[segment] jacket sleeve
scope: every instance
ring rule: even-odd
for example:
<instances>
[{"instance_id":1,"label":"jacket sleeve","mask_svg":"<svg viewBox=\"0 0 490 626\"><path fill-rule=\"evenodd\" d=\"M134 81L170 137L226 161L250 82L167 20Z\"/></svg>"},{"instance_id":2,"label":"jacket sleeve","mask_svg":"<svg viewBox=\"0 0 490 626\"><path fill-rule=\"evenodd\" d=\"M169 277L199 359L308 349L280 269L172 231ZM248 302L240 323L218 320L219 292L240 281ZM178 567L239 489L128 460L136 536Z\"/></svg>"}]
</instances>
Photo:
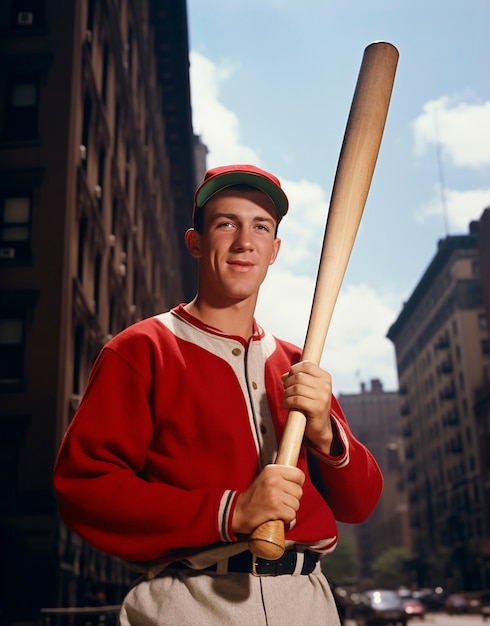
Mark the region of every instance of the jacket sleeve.
<instances>
[{"instance_id":1,"label":"jacket sleeve","mask_svg":"<svg viewBox=\"0 0 490 626\"><path fill-rule=\"evenodd\" d=\"M144 474L153 434L153 426L149 395L150 381L112 350L105 347L95 363L79 409L67 431L59 451L54 470L54 484L61 516L67 525L83 538L98 549L129 561L172 560L172 555L182 553L184 547L191 552L219 542L235 540L231 532L231 520L236 494L218 487L202 487L189 490L149 478Z\"/></svg>"},{"instance_id":2,"label":"jacket sleeve","mask_svg":"<svg viewBox=\"0 0 490 626\"><path fill-rule=\"evenodd\" d=\"M308 447L309 455L308 462L312 480L329 505L338 521L353 524L361 523L367 519L378 502L383 486L383 479L379 466L369 450L353 436L338 401L333 396L332 401L331 416L344 447L343 454L337 457L327 456L314 447Z\"/></svg>"}]
</instances>

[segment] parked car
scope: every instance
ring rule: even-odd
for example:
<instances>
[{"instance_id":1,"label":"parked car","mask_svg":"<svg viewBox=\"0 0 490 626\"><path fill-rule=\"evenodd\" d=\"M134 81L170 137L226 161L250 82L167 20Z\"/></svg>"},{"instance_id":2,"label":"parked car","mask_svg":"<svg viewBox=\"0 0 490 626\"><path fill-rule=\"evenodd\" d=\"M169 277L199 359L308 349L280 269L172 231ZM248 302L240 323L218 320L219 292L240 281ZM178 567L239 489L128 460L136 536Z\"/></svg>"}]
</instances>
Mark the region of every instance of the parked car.
<instances>
[{"instance_id":1,"label":"parked car","mask_svg":"<svg viewBox=\"0 0 490 626\"><path fill-rule=\"evenodd\" d=\"M436 587L435 589L427 588L423 588L412 593L413 597L419 599L425 606L428 612L435 612L443 610L447 595L444 591L442 587Z\"/></svg>"},{"instance_id":2,"label":"parked car","mask_svg":"<svg viewBox=\"0 0 490 626\"><path fill-rule=\"evenodd\" d=\"M402 600L395 591L382 589L376 589L364 592L360 602L356 605L354 617L357 626L374 626L391 624L395 625L406 626L408 619L407 614L405 613Z\"/></svg>"},{"instance_id":3,"label":"parked car","mask_svg":"<svg viewBox=\"0 0 490 626\"><path fill-rule=\"evenodd\" d=\"M402 600L403 607L405 612L408 619L413 618L424 619L426 612L426 607L419 599L412 597L403 597Z\"/></svg>"},{"instance_id":4,"label":"parked car","mask_svg":"<svg viewBox=\"0 0 490 626\"><path fill-rule=\"evenodd\" d=\"M458 614L462 614L468 612L468 603L466 599L463 595L457 594L450 594L447 598L445 602L445 609L447 613L451 615Z\"/></svg>"}]
</instances>

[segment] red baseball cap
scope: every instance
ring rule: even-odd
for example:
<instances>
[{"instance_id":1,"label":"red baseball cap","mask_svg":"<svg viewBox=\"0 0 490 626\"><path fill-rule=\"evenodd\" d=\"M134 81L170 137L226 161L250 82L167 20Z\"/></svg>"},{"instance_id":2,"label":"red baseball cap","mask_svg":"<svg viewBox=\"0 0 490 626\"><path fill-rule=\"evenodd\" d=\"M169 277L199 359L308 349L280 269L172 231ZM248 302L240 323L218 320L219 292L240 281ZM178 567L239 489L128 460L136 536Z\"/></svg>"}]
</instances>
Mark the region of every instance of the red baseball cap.
<instances>
[{"instance_id":1,"label":"red baseball cap","mask_svg":"<svg viewBox=\"0 0 490 626\"><path fill-rule=\"evenodd\" d=\"M236 185L248 185L256 188L268 195L275 207L279 217L279 221L287 213L289 204L288 199L281 187L279 179L272 174L262 169L252 165L244 164L230 165L214 168L207 171L201 184L196 191L194 199L193 220L197 210L203 207L208 200L220 191L228 187Z\"/></svg>"}]
</instances>

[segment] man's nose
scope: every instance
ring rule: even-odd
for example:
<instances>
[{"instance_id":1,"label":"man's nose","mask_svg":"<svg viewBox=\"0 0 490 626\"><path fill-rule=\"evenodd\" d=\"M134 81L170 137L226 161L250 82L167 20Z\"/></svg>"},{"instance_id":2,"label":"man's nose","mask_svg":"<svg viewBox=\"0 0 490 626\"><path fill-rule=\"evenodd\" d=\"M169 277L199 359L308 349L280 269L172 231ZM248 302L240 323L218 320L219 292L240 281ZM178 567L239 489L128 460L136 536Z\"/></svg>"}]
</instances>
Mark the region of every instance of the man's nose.
<instances>
[{"instance_id":1,"label":"man's nose","mask_svg":"<svg viewBox=\"0 0 490 626\"><path fill-rule=\"evenodd\" d=\"M253 242L251 234L247 228L241 228L237 230L236 236L234 242L234 246L239 249L253 249Z\"/></svg>"}]
</instances>

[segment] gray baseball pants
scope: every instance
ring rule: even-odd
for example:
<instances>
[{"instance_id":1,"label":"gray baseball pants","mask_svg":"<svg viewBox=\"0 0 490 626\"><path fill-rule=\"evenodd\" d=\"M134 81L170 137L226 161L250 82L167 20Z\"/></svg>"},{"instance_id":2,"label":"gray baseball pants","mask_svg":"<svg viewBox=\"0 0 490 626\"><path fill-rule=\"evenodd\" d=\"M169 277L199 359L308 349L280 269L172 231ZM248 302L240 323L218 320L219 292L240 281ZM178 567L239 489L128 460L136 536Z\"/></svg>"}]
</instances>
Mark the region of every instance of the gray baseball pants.
<instances>
[{"instance_id":1,"label":"gray baseball pants","mask_svg":"<svg viewBox=\"0 0 490 626\"><path fill-rule=\"evenodd\" d=\"M190 570L168 570L162 576L140 582L130 590L123 602L120 617L120 626L339 626L340 622L330 588L318 564L312 574L304 575L300 574L258 577L248 573L230 573L223 575L212 572L197 572Z\"/></svg>"}]
</instances>

